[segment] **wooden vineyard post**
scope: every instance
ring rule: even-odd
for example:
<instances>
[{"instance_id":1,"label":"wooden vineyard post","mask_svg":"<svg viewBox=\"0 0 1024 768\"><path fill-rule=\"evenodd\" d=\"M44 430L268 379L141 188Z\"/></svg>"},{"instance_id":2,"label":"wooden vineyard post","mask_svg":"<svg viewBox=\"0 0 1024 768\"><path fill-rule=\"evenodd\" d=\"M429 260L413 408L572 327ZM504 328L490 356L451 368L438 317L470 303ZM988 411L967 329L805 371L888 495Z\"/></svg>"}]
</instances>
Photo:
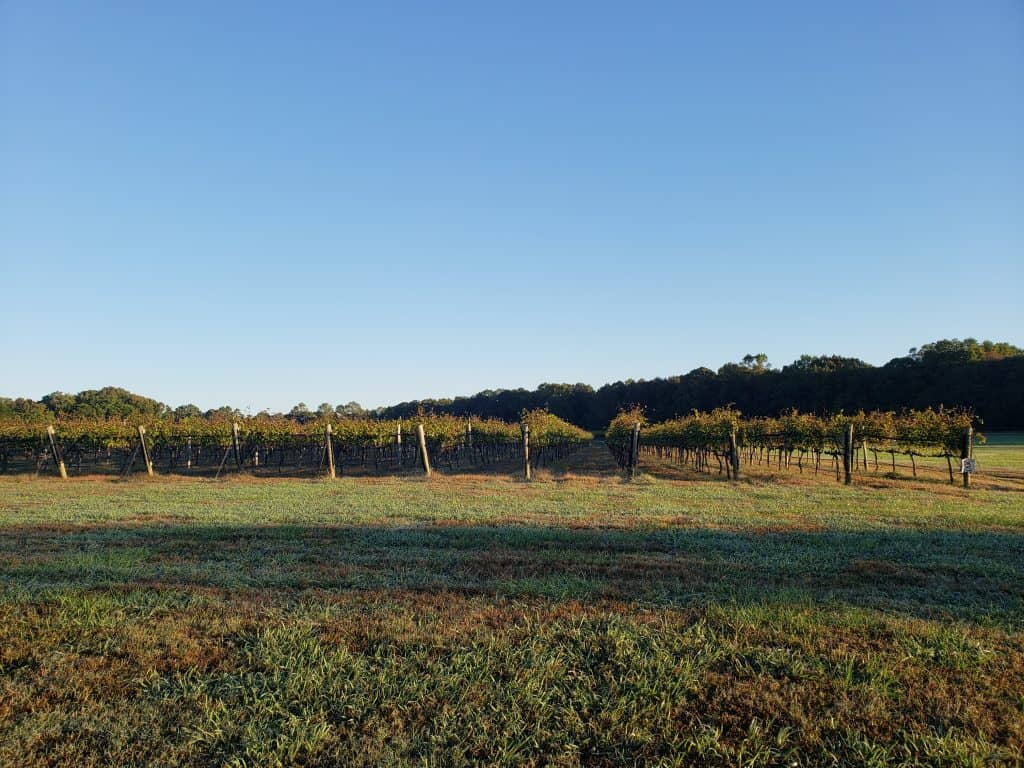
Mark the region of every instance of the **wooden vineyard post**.
<instances>
[{"instance_id":1,"label":"wooden vineyard post","mask_svg":"<svg viewBox=\"0 0 1024 768\"><path fill-rule=\"evenodd\" d=\"M640 424L638 421L634 426L632 432L630 445L629 460L630 479L636 479L639 457L639 446Z\"/></svg>"},{"instance_id":2,"label":"wooden vineyard post","mask_svg":"<svg viewBox=\"0 0 1024 768\"><path fill-rule=\"evenodd\" d=\"M146 465L147 473L150 477L154 475L153 465L146 441L145 436L145 429L142 425L138 425L138 432L142 454Z\"/></svg>"},{"instance_id":3,"label":"wooden vineyard post","mask_svg":"<svg viewBox=\"0 0 1024 768\"><path fill-rule=\"evenodd\" d=\"M233 422L232 427L232 446L235 458L236 468L240 470L242 466L242 462L239 444L239 426L237 422Z\"/></svg>"},{"instance_id":4,"label":"wooden vineyard post","mask_svg":"<svg viewBox=\"0 0 1024 768\"><path fill-rule=\"evenodd\" d=\"M524 423L521 428L522 430L523 452L524 460L524 476L527 481L531 480L530 451L530 432L529 425Z\"/></svg>"},{"instance_id":5,"label":"wooden vineyard post","mask_svg":"<svg viewBox=\"0 0 1024 768\"><path fill-rule=\"evenodd\" d=\"M399 470L402 466L402 432L401 421L399 420L396 432L396 441L397 463Z\"/></svg>"},{"instance_id":6,"label":"wooden vineyard post","mask_svg":"<svg viewBox=\"0 0 1024 768\"><path fill-rule=\"evenodd\" d=\"M330 479L333 480L336 478L336 473L333 449L332 426L328 423L325 428L325 448L328 466L328 474Z\"/></svg>"},{"instance_id":7,"label":"wooden vineyard post","mask_svg":"<svg viewBox=\"0 0 1024 768\"><path fill-rule=\"evenodd\" d=\"M970 488L970 472L965 471L965 462L973 457L973 427L967 427L963 432L961 438L961 465L963 488Z\"/></svg>"},{"instance_id":8,"label":"wooden vineyard post","mask_svg":"<svg viewBox=\"0 0 1024 768\"><path fill-rule=\"evenodd\" d=\"M736 430L732 429L729 436L730 458L732 466L732 479L735 480L739 478L740 460L740 456L737 439Z\"/></svg>"},{"instance_id":9,"label":"wooden vineyard post","mask_svg":"<svg viewBox=\"0 0 1024 768\"><path fill-rule=\"evenodd\" d=\"M427 477L430 477L432 473L426 443L424 426L421 422L417 427L417 434L423 469Z\"/></svg>"},{"instance_id":10,"label":"wooden vineyard post","mask_svg":"<svg viewBox=\"0 0 1024 768\"><path fill-rule=\"evenodd\" d=\"M848 485L852 483L852 477L854 464L855 460L854 455L854 425L851 423L844 428L843 447L844 479L844 483Z\"/></svg>"},{"instance_id":11,"label":"wooden vineyard post","mask_svg":"<svg viewBox=\"0 0 1024 768\"><path fill-rule=\"evenodd\" d=\"M47 433L49 440L51 450L53 457L61 478L67 480L68 478L66 466L55 438L55 428L51 425L47 427Z\"/></svg>"}]
</instances>

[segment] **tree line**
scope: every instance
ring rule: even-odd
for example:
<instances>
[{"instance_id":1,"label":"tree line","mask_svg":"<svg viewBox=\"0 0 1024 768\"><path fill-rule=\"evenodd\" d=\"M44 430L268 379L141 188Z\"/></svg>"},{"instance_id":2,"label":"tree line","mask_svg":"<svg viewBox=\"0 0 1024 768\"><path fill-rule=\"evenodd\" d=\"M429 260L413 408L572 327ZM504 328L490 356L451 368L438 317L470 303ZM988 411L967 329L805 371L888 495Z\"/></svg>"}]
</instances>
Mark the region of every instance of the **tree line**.
<instances>
[{"instance_id":1,"label":"tree line","mask_svg":"<svg viewBox=\"0 0 1024 768\"><path fill-rule=\"evenodd\" d=\"M248 417L237 408L224 406L204 411L194 404L186 404L174 408L157 400L136 394L120 387L105 387L97 390L87 390L74 394L57 391L44 396L38 401L27 398L0 397L0 418L21 418L33 421L49 418L62 418L148 421L172 419L179 421L199 418L214 421L238 420ZM266 409L261 411L254 416L267 419L284 418L303 424L338 418L356 418L373 415L366 412L358 402L351 401L336 405L323 403L314 410L301 401L286 413L272 413Z\"/></svg>"},{"instance_id":2,"label":"tree line","mask_svg":"<svg viewBox=\"0 0 1024 768\"><path fill-rule=\"evenodd\" d=\"M662 421L731 404L746 416L775 416L794 408L803 412L822 413L965 407L974 409L989 430L1024 430L1024 350L1006 342L978 341L970 338L938 341L915 348L879 367L858 359L833 355L805 356L776 370L763 354L748 355L715 371L702 367L681 375L645 380L624 380L594 388L586 384L542 384L534 390L491 390L452 399L412 401L381 409L382 415L401 419L421 409L458 414L473 413L511 420L523 409L546 408L562 418L591 430L602 430L621 410L640 406L651 421Z\"/></svg>"},{"instance_id":3,"label":"tree line","mask_svg":"<svg viewBox=\"0 0 1024 768\"><path fill-rule=\"evenodd\" d=\"M408 419L422 411L516 422L524 411L545 409L565 420L590 430L602 430L622 408L641 407L653 422L731 405L747 416L774 416L793 408L811 413L963 407L972 407L988 430L1024 430L1024 349L1005 343L967 339L944 339L915 348L879 367L858 359L833 355L805 355L777 370L762 353L748 355L715 371L702 367L685 374L647 380L624 380L595 388L586 384L542 384L535 389L487 390L468 397L418 400L365 412L355 401L334 406L326 402L312 410L301 402L285 414L263 412L256 416L282 416L304 423L329 415ZM158 418L235 418L243 414L229 406L203 411L194 405L173 407L115 386L72 394L54 392L38 400L0 397L0 417Z\"/></svg>"}]
</instances>

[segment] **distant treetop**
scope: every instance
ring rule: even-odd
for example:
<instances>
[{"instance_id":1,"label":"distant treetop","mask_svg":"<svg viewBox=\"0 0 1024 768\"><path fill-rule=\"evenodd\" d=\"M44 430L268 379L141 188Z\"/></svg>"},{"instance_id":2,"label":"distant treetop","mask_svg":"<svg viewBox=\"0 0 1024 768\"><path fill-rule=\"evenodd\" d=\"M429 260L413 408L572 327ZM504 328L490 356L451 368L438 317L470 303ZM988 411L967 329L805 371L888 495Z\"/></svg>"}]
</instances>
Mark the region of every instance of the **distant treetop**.
<instances>
[{"instance_id":1,"label":"distant treetop","mask_svg":"<svg viewBox=\"0 0 1024 768\"><path fill-rule=\"evenodd\" d=\"M824 373L845 370L864 369L873 367L868 363L857 358L834 355L820 355L814 356L805 354L789 365L783 367L783 372L809 373Z\"/></svg>"},{"instance_id":2,"label":"distant treetop","mask_svg":"<svg viewBox=\"0 0 1024 768\"><path fill-rule=\"evenodd\" d=\"M722 376L755 374L760 374L772 370L772 366L769 362L766 353L760 353L756 354L747 354L737 363L728 363L724 365L718 370L718 374Z\"/></svg>"},{"instance_id":3,"label":"distant treetop","mask_svg":"<svg viewBox=\"0 0 1024 768\"><path fill-rule=\"evenodd\" d=\"M908 356L911 360L928 365L943 364L951 364L987 360L996 360L1024 355L1024 350L1008 342L978 341L972 338L958 339L942 339L910 350Z\"/></svg>"}]
</instances>

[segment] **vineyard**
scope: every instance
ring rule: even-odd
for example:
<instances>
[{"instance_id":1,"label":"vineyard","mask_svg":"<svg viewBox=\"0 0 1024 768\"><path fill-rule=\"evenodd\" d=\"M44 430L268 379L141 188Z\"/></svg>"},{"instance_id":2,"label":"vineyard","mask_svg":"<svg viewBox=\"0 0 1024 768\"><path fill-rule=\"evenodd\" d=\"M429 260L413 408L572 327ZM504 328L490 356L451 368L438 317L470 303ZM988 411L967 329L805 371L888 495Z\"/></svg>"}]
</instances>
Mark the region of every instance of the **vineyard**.
<instances>
[{"instance_id":1,"label":"vineyard","mask_svg":"<svg viewBox=\"0 0 1024 768\"><path fill-rule=\"evenodd\" d=\"M48 422L11 419L0 422L0 472L58 472L62 475L109 474L126 475L138 467L153 472L221 475L227 472L243 470L266 474L317 474L349 471L383 473L410 471L431 466L449 471L485 467L523 458L529 432L529 465L537 467L563 457L592 439L592 435L543 410L526 413L519 425L492 419L466 418L429 414L410 421L345 418L300 423L286 418L263 417L228 420L196 418L156 420L142 425L120 420L83 419Z\"/></svg>"},{"instance_id":2,"label":"vineyard","mask_svg":"<svg viewBox=\"0 0 1024 768\"><path fill-rule=\"evenodd\" d=\"M58 473L62 476L100 474L124 476L134 471L221 476L239 470L262 475L381 474L482 469L516 462L529 468L543 466L565 457L594 438L591 434L542 409L525 413L520 423L432 414L405 421L362 418L331 418L303 422L283 417L154 419L144 424L118 419L0 420L0 473ZM973 434L974 413L962 409L817 415L792 411L775 418L745 418L734 408L720 408L648 425L640 409L619 412L606 430L606 443L620 466L635 475L641 454L737 479L743 466L831 475L850 483L854 474L871 472L894 476L907 468L914 478L921 471L934 472L941 462L950 482L970 483L964 460L971 458L973 444L982 437Z\"/></svg>"},{"instance_id":3,"label":"vineyard","mask_svg":"<svg viewBox=\"0 0 1024 768\"><path fill-rule=\"evenodd\" d=\"M918 459L944 459L949 481L954 484L961 473L966 486L970 480L963 461L971 458L975 439L984 440L973 433L974 414L965 410L928 409L897 414L890 412L859 412L851 415L836 414L825 417L793 411L774 418L743 418L739 411L727 407L648 425L639 409L620 412L606 430L606 440L618 463L635 473L639 456L644 453L685 464L700 472L716 470L736 479L743 465L795 469L800 472L834 472L837 481L844 479L848 484L856 472L897 474L897 457L907 457L913 477L918 477Z\"/></svg>"}]
</instances>

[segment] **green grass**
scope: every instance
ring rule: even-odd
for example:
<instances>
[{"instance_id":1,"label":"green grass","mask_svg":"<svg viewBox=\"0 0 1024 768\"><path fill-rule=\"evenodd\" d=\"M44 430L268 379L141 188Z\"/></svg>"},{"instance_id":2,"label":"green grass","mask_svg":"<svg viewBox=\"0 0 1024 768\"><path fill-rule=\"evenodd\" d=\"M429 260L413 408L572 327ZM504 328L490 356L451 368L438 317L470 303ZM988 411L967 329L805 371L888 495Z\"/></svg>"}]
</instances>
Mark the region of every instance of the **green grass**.
<instances>
[{"instance_id":1,"label":"green grass","mask_svg":"<svg viewBox=\"0 0 1024 768\"><path fill-rule=\"evenodd\" d=\"M986 467L1015 470L1019 472L1024 471L1024 432L998 432L996 433L986 433L986 442L975 447L974 452L983 472Z\"/></svg>"},{"instance_id":2,"label":"green grass","mask_svg":"<svg viewBox=\"0 0 1024 768\"><path fill-rule=\"evenodd\" d=\"M760 765L1018 765L1024 742L1024 494L983 488L967 492L939 484L840 485L797 478L743 482L595 479L554 474L529 485L499 477L320 481L109 481L0 480L0 765Z\"/></svg>"}]
</instances>

